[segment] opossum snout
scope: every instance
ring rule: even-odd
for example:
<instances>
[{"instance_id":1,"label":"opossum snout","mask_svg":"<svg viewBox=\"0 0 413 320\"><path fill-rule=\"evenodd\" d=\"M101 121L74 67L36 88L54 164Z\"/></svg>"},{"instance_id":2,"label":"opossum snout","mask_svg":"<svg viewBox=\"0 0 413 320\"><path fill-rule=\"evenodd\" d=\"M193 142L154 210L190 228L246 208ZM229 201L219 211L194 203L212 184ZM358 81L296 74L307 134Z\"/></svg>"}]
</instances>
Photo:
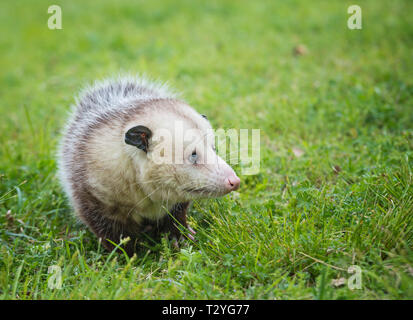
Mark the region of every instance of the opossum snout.
<instances>
[{"instance_id":1,"label":"opossum snout","mask_svg":"<svg viewBox=\"0 0 413 320\"><path fill-rule=\"evenodd\" d=\"M238 176L234 173L233 172L230 176L226 177L225 182L225 187L228 191L229 192L234 191L238 189L240 185L240 180Z\"/></svg>"}]
</instances>

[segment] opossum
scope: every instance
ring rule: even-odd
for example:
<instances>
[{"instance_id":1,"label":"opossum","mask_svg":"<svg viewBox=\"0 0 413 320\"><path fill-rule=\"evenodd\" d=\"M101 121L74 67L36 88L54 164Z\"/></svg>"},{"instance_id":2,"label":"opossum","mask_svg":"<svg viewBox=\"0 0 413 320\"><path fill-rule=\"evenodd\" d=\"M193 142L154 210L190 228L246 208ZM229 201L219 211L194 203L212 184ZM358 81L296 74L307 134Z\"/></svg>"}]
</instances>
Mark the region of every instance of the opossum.
<instances>
[{"instance_id":1,"label":"opossum","mask_svg":"<svg viewBox=\"0 0 413 320\"><path fill-rule=\"evenodd\" d=\"M212 128L207 118L196 111L182 100L165 85L149 81L144 78L127 76L97 82L83 91L78 97L61 139L58 155L58 170L61 183L78 218L99 238L106 249L111 250L123 239L129 237L130 241L123 245L124 250L131 256L137 249L137 244L143 233L150 232L157 234L167 233L176 246L178 239L182 237L181 230L188 230L187 236L193 239L194 230L188 226L186 219L187 210L192 200L202 198L219 197L239 188L240 180L232 168L215 152L214 139L209 139ZM190 131L194 139L187 141L183 136ZM170 141L165 141L165 132L171 135ZM183 130L183 135L177 136L178 128ZM182 148L173 148L181 142ZM173 161L158 161L161 158Z\"/></svg>"}]
</instances>

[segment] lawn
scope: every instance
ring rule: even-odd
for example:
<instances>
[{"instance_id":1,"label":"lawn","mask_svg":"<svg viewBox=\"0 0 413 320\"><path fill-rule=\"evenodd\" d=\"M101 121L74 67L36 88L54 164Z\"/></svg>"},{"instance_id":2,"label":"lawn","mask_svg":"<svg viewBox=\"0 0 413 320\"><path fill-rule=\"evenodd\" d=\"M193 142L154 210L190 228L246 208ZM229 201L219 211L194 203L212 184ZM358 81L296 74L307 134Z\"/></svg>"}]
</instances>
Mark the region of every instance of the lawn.
<instances>
[{"instance_id":1,"label":"lawn","mask_svg":"<svg viewBox=\"0 0 413 320\"><path fill-rule=\"evenodd\" d=\"M413 299L413 25L411 21L412 1L355 1L362 9L362 30L347 29L348 8L354 1L132 1L4 1L0 3L0 244L0 298L6 299ZM76 220L56 176L56 147L70 106L79 90L91 81L125 72L145 74L153 78L167 81L199 112L207 115L215 128L260 129L261 145L260 173L242 176L240 165L234 167L242 180L239 192L219 199L195 201L190 211L189 223L197 232L197 242L185 242L178 251L165 239L157 243L145 241L139 254L131 260L116 252L104 252L93 234ZM47 9L53 3L62 7L62 30L49 30ZM54 285L54 265L62 270L62 285L59 290ZM348 280L362 280L356 288L346 285ZM347 272L352 265L362 273Z\"/></svg>"}]
</instances>

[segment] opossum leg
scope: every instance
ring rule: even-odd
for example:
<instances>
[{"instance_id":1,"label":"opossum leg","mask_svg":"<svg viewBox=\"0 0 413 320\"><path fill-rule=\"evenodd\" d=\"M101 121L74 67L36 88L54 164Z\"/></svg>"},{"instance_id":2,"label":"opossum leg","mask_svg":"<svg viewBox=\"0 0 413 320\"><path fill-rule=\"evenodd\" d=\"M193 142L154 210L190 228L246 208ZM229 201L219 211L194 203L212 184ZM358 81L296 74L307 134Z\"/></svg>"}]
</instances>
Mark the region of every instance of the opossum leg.
<instances>
[{"instance_id":1,"label":"opossum leg","mask_svg":"<svg viewBox=\"0 0 413 320\"><path fill-rule=\"evenodd\" d=\"M194 231L189 225L187 227L190 232L191 233L193 234L191 235L195 235L196 233L195 229Z\"/></svg>"}]
</instances>

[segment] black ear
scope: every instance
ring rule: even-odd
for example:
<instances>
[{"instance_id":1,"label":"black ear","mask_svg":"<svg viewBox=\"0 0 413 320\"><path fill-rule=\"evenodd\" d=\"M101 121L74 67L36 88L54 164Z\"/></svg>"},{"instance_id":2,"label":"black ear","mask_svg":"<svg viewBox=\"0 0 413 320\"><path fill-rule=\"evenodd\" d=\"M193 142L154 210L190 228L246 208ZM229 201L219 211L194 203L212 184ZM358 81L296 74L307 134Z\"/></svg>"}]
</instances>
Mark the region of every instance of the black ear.
<instances>
[{"instance_id":1,"label":"black ear","mask_svg":"<svg viewBox=\"0 0 413 320\"><path fill-rule=\"evenodd\" d=\"M125 143L131 145L135 146L145 152L147 152L148 148L148 142L152 135L152 132L147 127L143 126L135 126L128 130L125 135Z\"/></svg>"},{"instance_id":2,"label":"black ear","mask_svg":"<svg viewBox=\"0 0 413 320\"><path fill-rule=\"evenodd\" d=\"M208 119L206 115L202 114L201 115L202 117L206 119Z\"/></svg>"}]
</instances>

